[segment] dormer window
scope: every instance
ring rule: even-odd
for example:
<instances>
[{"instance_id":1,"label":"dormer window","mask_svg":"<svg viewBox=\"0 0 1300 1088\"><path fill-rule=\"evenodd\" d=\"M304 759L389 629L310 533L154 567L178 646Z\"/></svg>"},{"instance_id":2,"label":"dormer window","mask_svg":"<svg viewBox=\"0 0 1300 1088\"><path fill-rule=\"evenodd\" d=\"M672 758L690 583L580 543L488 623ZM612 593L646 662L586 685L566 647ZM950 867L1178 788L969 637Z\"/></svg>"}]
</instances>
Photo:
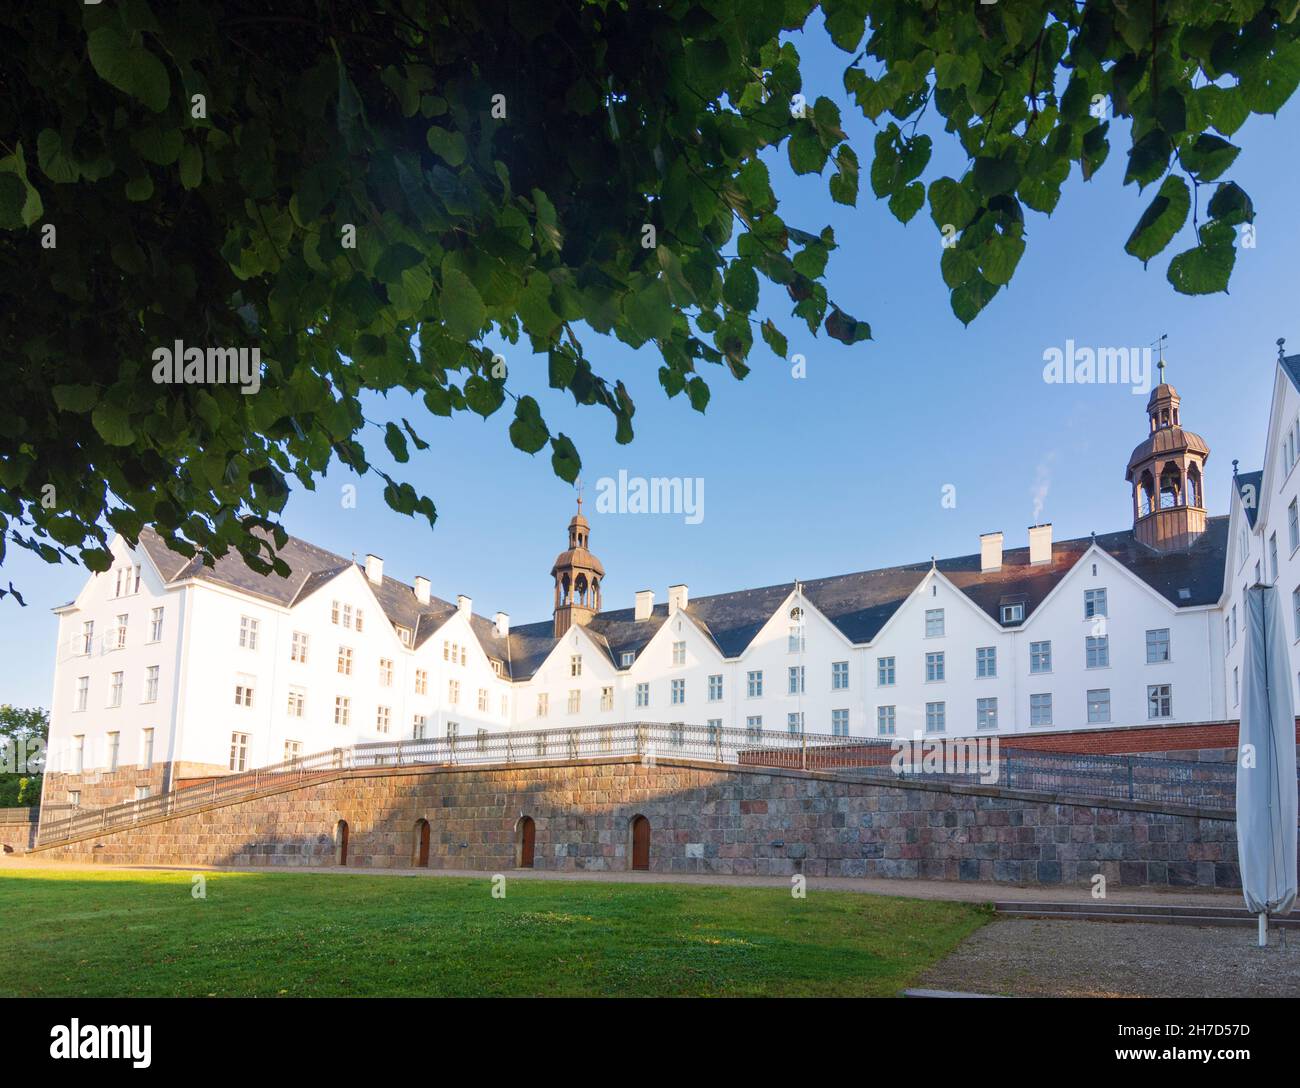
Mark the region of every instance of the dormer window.
<instances>
[{"instance_id":1,"label":"dormer window","mask_svg":"<svg viewBox=\"0 0 1300 1088\"><path fill-rule=\"evenodd\" d=\"M624 652L621 656L621 664L623 668L627 668L631 667L635 660L635 652Z\"/></svg>"},{"instance_id":2,"label":"dormer window","mask_svg":"<svg viewBox=\"0 0 1300 1088\"><path fill-rule=\"evenodd\" d=\"M409 648L412 644L412 630L408 627L400 625L396 625L396 630L402 645Z\"/></svg>"},{"instance_id":3,"label":"dormer window","mask_svg":"<svg viewBox=\"0 0 1300 1088\"><path fill-rule=\"evenodd\" d=\"M1025 606L1023 602L1002 603L1000 611L1001 621L1003 625L1023 622L1025 615Z\"/></svg>"}]
</instances>

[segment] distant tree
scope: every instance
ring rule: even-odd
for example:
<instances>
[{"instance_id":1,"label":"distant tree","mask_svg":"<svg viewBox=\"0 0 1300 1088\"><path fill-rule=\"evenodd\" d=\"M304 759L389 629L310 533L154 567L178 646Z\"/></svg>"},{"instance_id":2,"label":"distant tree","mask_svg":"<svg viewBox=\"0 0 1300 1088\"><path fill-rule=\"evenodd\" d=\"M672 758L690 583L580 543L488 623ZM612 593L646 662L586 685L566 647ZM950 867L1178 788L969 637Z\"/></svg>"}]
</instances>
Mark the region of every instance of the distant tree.
<instances>
[{"instance_id":1,"label":"distant tree","mask_svg":"<svg viewBox=\"0 0 1300 1088\"><path fill-rule=\"evenodd\" d=\"M41 708L20 708L4 703L0 708L0 807L38 805L40 800L41 774L44 766L49 727L48 712Z\"/></svg>"},{"instance_id":2,"label":"distant tree","mask_svg":"<svg viewBox=\"0 0 1300 1088\"><path fill-rule=\"evenodd\" d=\"M549 448L555 473L573 481L579 453L509 381L531 350L546 356L550 385L612 413L618 442L631 441L634 405L624 384L598 374L599 350L576 326L657 350L662 388L704 411L711 365L743 379L757 334L782 358L788 341L773 317L758 312L761 279L788 294L794 319L849 345L871 338L870 328L832 303L824 279L835 236L785 222L762 153L781 146L796 174L826 173L834 201L856 203L861 166L831 98L804 99L795 31L819 12L832 39L848 56L844 92L878 127L867 168L871 190L905 223L928 203L953 312L969 323L1010 279L1025 249L1025 209L1051 213L1073 168L1088 180L1108 159L1114 118L1128 121L1124 182L1159 186L1124 247L1146 263L1192 222L1189 244L1167 267L1173 288L1191 295L1227 289L1238 231L1255 216L1248 194L1225 176L1241 149L1230 140L1251 113L1276 113L1300 82L1297 0L672 0L644 4L605 0L318 0L294 4L118 1L99 4L7 4L0 13L0 343L7 381L0 423L0 563L6 541L105 570L110 530L131 539L153 522L181 554L223 555L233 545L254 570L284 570L278 521L292 476L309 489L334 460L370 472L360 394L400 389L418 395L432 417L511 410L510 441L529 454ZM226 384L156 384L159 349L259 348L266 372L255 396ZM933 143L917 124L930 109L967 156L961 176L924 179ZM379 428L397 462L427 447L424 418ZM435 521L433 500L383 472L390 507ZM515 347L494 358L489 332Z\"/></svg>"}]
</instances>

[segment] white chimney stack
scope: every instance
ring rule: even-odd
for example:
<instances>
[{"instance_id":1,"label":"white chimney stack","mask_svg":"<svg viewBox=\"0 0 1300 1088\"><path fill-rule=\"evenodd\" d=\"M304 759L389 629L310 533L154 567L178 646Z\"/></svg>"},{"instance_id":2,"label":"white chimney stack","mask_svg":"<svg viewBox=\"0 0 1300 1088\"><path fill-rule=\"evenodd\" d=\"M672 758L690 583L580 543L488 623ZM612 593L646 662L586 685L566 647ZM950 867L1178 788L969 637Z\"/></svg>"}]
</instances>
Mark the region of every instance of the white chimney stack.
<instances>
[{"instance_id":1,"label":"white chimney stack","mask_svg":"<svg viewBox=\"0 0 1300 1088\"><path fill-rule=\"evenodd\" d=\"M686 608L688 603L688 587L684 584L668 586L668 602L670 615Z\"/></svg>"},{"instance_id":2,"label":"white chimney stack","mask_svg":"<svg viewBox=\"0 0 1300 1088\"><path fill-rule=\"evenodd\" d=\"M414 581L414 591L417 601L421 604L428 604L430 601L430 588L431 584L428 578L421 576L417 576Z\"/></svg>"},{"instance_id":3,"label":"white chimney stack","mask_svg":"<svg viewBox=\"0 0 1300 1088\"><path fill-rule=\"evenodd\" d=\"M509 615L499 610L495 615L494 630L496 637L504 639L508 637L510 628Z\"/></svg>"},{"instance_id":4,"label":"white chimney stack","mask_svg":"<svg viewBox=\"0 0 1300 1088\"><path fill-rule=\"evenodd\" d=\"M382 583L383 579L383 562L382 558L369 553L366 557L365 568L365 573L368 580L372 583L378 585Z\"/></svg>"},{"instance_id":5,"label":"white chimney stack","mask_svg":"<svg viewBox=\"0 0 1300 1088\"><path fill-rule=\"evenodd\" d=\"M457 595L457 602L458 612L467 616L471 614L472 610L472 598L462 594Z\"/></svg>"},{"instance_id":6,"label":"white chimney stack","mask_svg":"<svg viewBox=\"0 0 1300 1088\"><path fill-rule=\"evenodd\" d=\"M981 572L987 572L1000 570L1003 560L1003 535L1002 531L997 531L980 535Z\"/></svg>"},{"instance_id":7,"label":"white chimney stack","mask_svg":"<svg viewBox=\"0 0 1300 1088\"><path fill-rule=\"evenodd\" d=\"M635 621L643 621L649 619L653 613L654 601L654 592L650 590L637 591L635 598Z\"/></svg>"},{"instance_id":8,"label":"white chimney stack","mask_svg":"<svg viewBox=\"0 0 1300 1088\"><path fill-rule=\"evenodd\" d=\"M1029 527L1029 541L1030 561L1031 565L1037 565L1050 563L1052 558L1052 526L1050 522Z\"/></svg>"}]
</instances>

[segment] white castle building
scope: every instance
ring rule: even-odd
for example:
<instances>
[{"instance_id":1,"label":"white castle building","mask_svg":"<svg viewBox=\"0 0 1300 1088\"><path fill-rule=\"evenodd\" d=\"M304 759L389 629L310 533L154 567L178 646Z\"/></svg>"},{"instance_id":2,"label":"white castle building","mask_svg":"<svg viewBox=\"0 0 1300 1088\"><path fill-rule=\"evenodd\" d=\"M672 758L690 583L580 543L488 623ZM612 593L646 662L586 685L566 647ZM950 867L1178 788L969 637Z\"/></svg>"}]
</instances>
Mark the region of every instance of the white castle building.
<instances>
[{"instance_id":1,"label":"white castle building","mask_svg":"<svg viewBox=\"0 0 1300 1088\"><path fill-rule=\"evenodd\" d=\"M581 504L552 570L556 600L551 620L512 627L508 615L479 616L466 595L451 602L432 595L429 578L396 581L373 554L362 565L292 537L280 553L293 571L289 577L254 575L235 552L210 567L176 554L151 530L134 547L116 538L113 569L90 577L76 600L56 610L59 622L45 805L102 805L146 796L195 778L246 770L357 742L634 721L681 722L746 730L757 741L777 730L858 737L989 734L1009 740L1020 734L1111 726L1219 721L1237 716L1244 586L1278 579L1293 601L1300 633L1300 539L1300 356L1279 358L1263 472L1238 475L1228 516L1207 517L1203 477L1209 446L1181 425L1179 396L1163 380L1147 402L1149 430L1126 465L1132 500L1132 527L1093 537L1054 541L1051 524L1030 526L1027 547L1006 548L1002 532L985 534L971 555L693 598L685 585L670 586L662 604L646 589L620 609L603 608L605 569L593 553Z\"/></svg>"}]
</instances>

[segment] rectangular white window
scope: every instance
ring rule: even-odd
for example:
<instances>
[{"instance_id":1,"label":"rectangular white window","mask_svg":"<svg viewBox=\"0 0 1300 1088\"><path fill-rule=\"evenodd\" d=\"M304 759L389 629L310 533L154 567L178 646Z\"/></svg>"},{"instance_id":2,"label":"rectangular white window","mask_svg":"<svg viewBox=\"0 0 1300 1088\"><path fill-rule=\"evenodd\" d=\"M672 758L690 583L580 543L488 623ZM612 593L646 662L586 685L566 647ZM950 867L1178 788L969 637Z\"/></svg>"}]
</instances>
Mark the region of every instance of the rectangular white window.
<instances>
[{"instance_id":1,"label":"rectangular white window","mask_svg":"<svg viewBox=\"0 0 1300 1088\"><path fill-rule=\"evenodd\" d=\"M1170 684L1148 685L1148 718L1153 720L1172 718L1172 689Z\"/></svg>"},{"instance_id":2,"label":"rectangular white window","mask_svg":"<svg viewBox=\"0 0 1300 1088\"><path fill-rule=\"evenodd\" d=\"M1111 700L1110 689L1092 689L1087 691L1087 719L1089 723L1109 723L1111 719Z\"/></svg>"},{"instance_id":3,"label":"rectangular white window","mask_svg":"<svg viewBox=\"0 0 1300 1088\"><path fill-rule=\"evenodd\" d=\"M754 698L762 697L763 693L763 674L762 670L752 670L747 672L747 697Z\"/></svg>"},{"instance_id":4,"label":"rectangular white window","mask_svg":"<svg viewBox=\"0 0 1300 1088\"><path fill-rule=\"evenodd\" d=\"M109 772L115 772L119 768L120 745L120 732L113 731L108 733L107 738L107 768Z\"/></svg>"},{"instance_id":5,"label":"rectangular white window","mask_svg":"<svg viewBox=\"0 0 1300 1088\"><path fill-rule=\"evenodd\" d=\"M428 687L428 672L424 669L415 669L415 693L421 695L427 695Z\"/></svg>"},{"instance_id":6,"label":"rectangular white window","mask_svg":"<svg viewBox=\"0 0 1300 1088\"><path fill-rule=\"evenodd\" d=\"M894 735L896 731L896 707L892 705L877 706L877 726L879 735Z\"/></svg>"},{"instance_id":7,"label":"rectangular white window","mask_svg":"<svg viewBox=\"0 0 1300 1088\"><path fill-rule=\"evenodd\" d=\"M1239 705L1240 697L1239 669L1234 666L1233 671L1233 706Z\"/></svg>"},{"instance_id":8,"label":"rectangular white window","mask_svg":"<svg viewBox=\"0 0 1300 1088\"><path fill-rule=\"evenodd\" d=\"M158 697L160 670L160 666L154 665L146 667L146 672L143 702L155 702Z\"/></svg>"},{"instance_id":9,"label":"rectangular white window","mask_svg":"<svg viewBox=\"0 0 1300 1088\"><path fill-rule=\"evenodd\" d=\"M160 607L154 607L151 612L150 642L159 642L162 638L164 614L164 608Z\"/></svg>"},{"instance_id":10,"label":"rectangular white window","mask_svg":"<svg viewBox=\"0 0 1300 1088\"><path fill-rule=\"evenodd\" d=\"M342 626L348 628L352 628L352 606L349 604L344 604L342 608Z\"/></svg>"},{"instance_id":11,"label":"rectangular white window","mask_svg":"<svg viewBox=\"0 0 1300 1088\"><path fill-rule=\"evenodd\" d=\"M488 689L484 688L478 689L477 705L478 711L486 713L488 710Z\"/></svg>"},{"instance_id":12,"label":"rectangular white window","mask_svg":"<svg viewBox=\"0 0 1300 1088\"><path fill-rule=\"evenodd\" d=\"M251 650L257 650L259 621L248 616L240 616L239 647Z\"/></svg>"},{"instance_id":13,"label":"rectangular white window","mask_svg":"<svg viewBox=\"0 0 1300 1088\"><path fill-rule=\"evenodd\" d=\"M141 748L140 765L142 769L148 769L152 767L154 760L154 742L155 732L153 728L144 728L141 732Z\"/></svg>"},{"instance_id":14,"label":"rectangular white window","mask_svg":"<svg viewBox=\"0 0 1300 1088\"><path fill-rule=\"evenodd\" d=\"M1278 575L1278 559L1277 540L1276 533L1271 533L1269 540L1270 578L1272 582L1276 582Z\"/></svg>"},{"instance_id":15,"label":"rectangular white window","mask_svg":"<svg viewBox=\"0 0 1300 1088\"><path fill-rule=\"evenodd\" d=\"M803 652L806 647L806 642L803 624L799 623L790 625L788 632L787 650L791 653L796 653Z\"/></svg>"},{"instance_id":16,"label":"rectangular white window","mask_svg":"<svg viewBox=\"0 0 1300 1088\"><path fill-rule=\"evenodd\" d=\"M334 725L346 727L350 725L350 697L342 696L336 696L334 712Z\"/></svg>"},{"instance_id":17,"label":"rectangular white window","mask_svg":"<svg viewBox=\"0 0 1300 1088\"><path fill-rule=\"evenodd\" d=\"M384 658L380 658L378 663L379 669L379 684L383 687L392 687L394 679L394 663L392 659Z\"/></svg>"},{"instance_id":18,"label":"rectangular white window","mask_svg":"<svg viewBox=\"0 0 1300 1088\"><path fill-rule=\"evenodd\" d=\"M426 738L427 720L425 715L413 714L412 739L421 740Z\"/></svg>"},{"instance_id":19,"label":"rectangular white window","mask_svg":"<svg viewBox=\"0 0 1300 1088\"><path fill-rule=\"evenodd\" d=\"M977 729L984 730L995 730L998 726L998 701L996 697L985 697L976 699L977 723Z\"/></svg>"},{"instance_id":20,"label":"rectangular white window","mask_svg":"<svg viewBox=\"0 0 1300 1088\"><path fill-rule=\"evenodd\" d=\"M77 774L82 774L84 770L85 735L78 735L73 738L72 768L70 773Z\"/></svg>"},{"instance_id":21,"label":"rectangular white window","mask_svg":"<svg viewBox=\"0 0 1300 1088\"><path fill-rule=\"evenodd\" d=\"M997 676L997 654L996 647L977 647L976 652L976 678L991 678Z\"/></svg>"},{"instance_id":22,"label":"rectangular white window","mask_svg":"<svg viewBox=\"0 0 1300 1088\"><path fill-rule=\"evenodd\" d=\"M788 694L802 694L805 690L805 666L790 666L788 669Z\"/></svg>"},{"instance_id":23,"label":"rectangular white window","mask_svg":"<svg viewBox=\"0 0 1300 1088\"><path fill-rule=\"evenodd\" d=\"M1052 669L1052 646L1050 640L1030 642L1030 673L1050 673Z\"/></svg>"},{"instance_id":24,"label":"rectangular white window","mask_svg":"<svg viewBox=\"0 0 1300 1088\"><path fill-rule=\"evenodd\" d=\"M252 686L248 684L237 684L235 687L235 705L247 708L251 708L253 704L253 698L254 690Z\"/></svg>"},{"instance_id":25,"label":"rectangular white window","mask_svg":"<svg viewBox=\"0 0 1300 1088\"><path fill-rule=\"evenodd\" d=\"M82 643L82 655L91 655L93 645L94 625L93 621L83 622Z\"/></svg>"},{"instance_id":26,"label":"rectangular white window","mask_svg":"<svg viewBox=\"0 0 1300 1088\"><path fill-rule=\"evenodd\" d=\"M945 680L945 661L943 652L934 652L925 654L925 678L927 682L938 682Z\"/></svg>"},{"instance_id":27,"label":"rectangular white window","mask_svg":"<svg viewBox=\"0 0 1300 1088\"><path fill-rule=\"evenodd\" d=\"M936 637L942 637L945 633L945 627L944 608L926 609L925 614L925 637L929 638Z\"/></svg>"},{"instance_id":28,"label":"rectangular white window","mask_svg":"<svg viewBox=\"0 0 1300 1088\"><path fill-rule=\"evenodd\" d=\"M286 762L294 761L300 758L302 753L302 742L295 740L288 740L284 741L283 760Z\"/></svg>"},{"instance_id":29,"label":"rectangular white window","mask_svg":"<svg viewBox=\"0 0 1300 1088\"><path fill-rule=\"evenodd\" d=\"M1107 616L1107 591L1103 588L1098 589L1088 589L1084 591L1084 618L1089 619Z\"/></svg>"},{"instance_id":30,"label":"rectangular white window","mask_svg":"<svg viewBox=\"0 0 1300 1088\"><path fill-rule=\"evenodd\" d=\"M137 786L135 789L135 799L137 802L145 800L150 796L150 787L146 785L142 786Z\"/></svg>"},{"instance_id":31,"label":"rectangular white window","mask_svg":"<svg viewBox=\"0 0 1300 1088\"><path fill-rule=\"evenodd\" d=\"M1170 661L1170 632L1168 628L1161 629L1150 629L1145 632L1146 656L1146 663L1161 663Z\"/></svg>"},{"instance_id":32,"label":"rectangular white window","mask_svg":"<svg viewBox=\"0 0 1300 1088\"><path fill-rule=\"evenodd\" d=\"M291 649L291 661L301 663L306 663L308 650L309 636L303 632L295 631L292 634Z\"/></svg>"},{"instance_id":33,"label":"rectangular white window","mask_svg":"<svg viewBox=\"0 0 1300 1088\"><path fill-rule=\"evenodd\" d=\"M1108 636L1087 636L1086 641L1086 667L1092 669L1109 667Z\"/></svg>"},{"instance_id":34,"label":"rectangular white window","mask_svg":"<svg viewBox=\"0 0 1300 1088\"><path fill-rule=\"evenodd\" d=\"M126 614L119 614L116 618L115 645L117 649L123 649L126 645L129 616Z\"/></svg>"},{"instance_id":35,"label":"rectangular white window","mask_svg":"<svg viewBox=\"0 0 1300 1088\"><path fill-rule=\"evenodd\" d=\"M832 734L836 736L849 736L849 710L845 708L843 709L832 709L831 716Z\"/></svg>"},{"instance_id":36,"label":"rectangular white window","mask_svg":"<svg viewBox=\"0 0 1300 1088\"><path fill-rule=\"evenodd\" d=\"M387 734L390 732L391 720L391 709L389 706L377 706L376 729L379 734Z\"/></svg>"},{"instance_id":37,"label":"rectangular white window","mask_svg":"<svg viewBox=\"0 0 1300 1088\"><path fill-rule=\"evenodd\" d=\"M601 688L600 711L605 712L612 711L614 704L614 688L611 686L605 686Z\"/></svg>"},{"instance_id":38,"label":"rectangular white window","mask_svg":"<svg viewBox=\"0 0 1300 1088\"><path fill-rule=\"evenodd\" d=\"M677 641L672 644L672 664L676 666L686 664L686 645L685 641Z\"/></svg>"},{"instance_id":39,"label":"rectangular white window","mask_svg":"<svg viewBox=\"0 0 1300 1088\"><path fill-rule=\"evenodd\" d=\"M458 736L459 722L449 721L446 724L446 735L449 740L454 741Z\"/></svg>"},{"instance_id":40,"label":"rectangular white window","mask_svg":"<svg viewBox=\"0 0 1300 1088\"><path fill-rule=\"evenodd\" d=\"M623 652L621 655L621 664L623 668L631 667L635 660L635 652Z\"/></svg>"},{"instance_id":41,"label":"rectangular white window","mask_svg":"<svg viewBox=\"0 0 1300 1088\"><path fill-rule=\"evenodd\" d=\"M673 679L671 682L671 696L670 701L672 705L681 705L685 703L685 679Z\"/></svg>"},{"instance_id":42,"label":"rectangular white window","mask_svg":"<svg viewBox=\"0 0 1300 1088\"><path fill-rule=\"evenodd\" d=\"M456 679L449 679L448 684L448 701L450 705L455 706L459 704L460 690L460 682Z\"/></svg>"},{"instance_id":43,"label":"rectangular white window","mask_svg":"<svg viewBox=\"0 0 1300 1088\"><path fill-rule=\"evenodd\" d=\"M71 807L76 808L80 807L81 801L81 790L69 790L67 794L68 803Z\"/></svg>"},{"instance_id":44,"label":"rectangular white window","mask_svg":"<svg viewBox=\"0 0 1300 1088\"><path fill-rule=\"evenodd\" d=\"M1288 524L1290 548L1293 553L1300 545L1300 511L1297 506L1297 500L1293 499L1288 507Z\"/></svg>"},{"instance_id":45,"label":"rectangular white window","mask_svg":"<svg viewBox=\"0 0 1300 1088\"><path fill-rule=\"evenodd\" d=\"M249 734L235 732L231 736L229 770L237 772L241 772L247 769Z\"/></svg>"},{"instance_id":46,"label":"rectangular white window","mask_svg":"<svg viewBox=\"0 0 1300 1088\"><path fill-rule=\"evenodd\" d=\"M1295 627L1294 637L1300 641L1300 587L1297 587L1292 594L1292 602L1294 622ZM1233 632L1229 629L1228 632L1228 641L1229 647L1234 641ZM1227 620L1225 620L1225 625L1230 627Z\"/></svg>"},{"instance_id":47,"label":"rectangular white window","mask_svg":"<svg viewBox=\"0 0 1300 1088\"><path fill-rule=\"evenodd\" d=\"M581 705L581 693L580 689L570 689L568 695L567 712L570 714L576 714L580 713Z\"/></svg>"},{"instance_id":48,"label":"rectangular white window","mask_svg":"<svg viewBox=\"0 0 1300 1088\"><path fill-rule=\"evenodd\" d=\"M549 693L539 693L537 697L537 711L536 716L540 718L548 717L549 711Z\"/></svg>"},{"instance_id":49,"label":"rectangular white window","mask_svg":"<svg viewBox=\"0 0 1300 1088\"><path fill-rule=\"evenodd\" d=\"M401 643L404 647L411 647L413 640L413 634L411 628L401 625L396 625L396 629Z\"/></svg>"},{"instance_id":50,"label":"rectangular white window","mask_svg":"<svg viewBox=\"0 0 1300 1088\"><path fill-rule=\"evenodd\" d=\"M1024 621L1024 603L1018 601L1017 603L1003 604L1000 609L1001 621L1004 624L1018 623Z\"/></svg>"},{"instance_id":51,"label":"rectangular white window","mask_svg":"<svg viewBox=\"0 0 1300 1088\"><path fill-rule=\"evenodd\" d=\"M635 691L635 705L639 708L644 708L650 705L649 683L637 683Z\"/></svg>"},{"instance_id":52,"label":"rectangular white window","mask_svg":"<svg viewBox=\"0 0 1300 1088\"><path fill-rule=\"evenodd\" d=\"M1052 724L1052 705L1053 699L1050 693L1030 694L1030 725L1046 726Z\"/></svg>"},{"instance_id":53,"label":"rectangular white window","mask_svg":"<svg viewBox=\"0 0 1300 1088\"><path fill-rule=\"evenodd\" d=\"M723 697L723 678L721 674L711 674L708 678L708 701L720 701Z\"/></svg>"},{"instance_id":54,"label":"rectangular white window","mask_svg":"<svg viewBox=\"0 0 1300 1088\"><path fill-rule=\"evenodd\" d=\"M832 690L848 690L849 686L849 665L847 661L840 661L838 662L832 662L832 669L831 686Z\"/></svg>"},{"instance_id":55,"label":"rectangular white window","mask_svg":"<svg viewBox=\"0 0 1300 1088\"><path fill-rule=\"evenodd\" d=\"M748 716L746 720L746 743L751 744L757 744L762 742L763 736L763 720L761 715Z\"/></svg>"},{"instance_id":56,"label":"rectangular white window","mask_svg":"<svg viewBox=\"0 0 1300 1088\"><path fill-rule=\"evenodd\" d=\"M893 686L896 681L896 673L895 656L877 658L877 686Z\"/></svg>"},{"instance_id":57,"label":"rectangular white window","mask_svg":"<svg viewBox=\"0 0 1300 1088\"><path fill-rule=\"evenodd\" d=\"M353 657L353 651L350 647L340 646L338 650L337 663L337 672L341 675L352 675Z\"/></svg>"},{"instance_id":58,"label":"rectangular white window","mask_svg":"<svg viewBox=\"0 0 1300 1088\"><path fill-rule=\"evenodd\" d=\"M363 610L357 608L355 620L355 630L360 633L363 629Z\"/></svg>"},{"instance_id":59,"label":"rectangular white window","mask_svg":"<svg viewBox=\"0 0 1300 1088\"><path fill-rule=\"evenodd\" d=\"M722 719L708 719L706 723L706 733L707 743L711 745L715 745L719 742L722 726ZM602 731L602 740L603 742L606 734Z\"/></svg>"},{"instance_id":60,"label":"rectangular white window","mask_svg":"<svg viewBox=\"0 0 1300 1088\"><path fill-rule=\"evenodd\" d=\"M140 590L141 574L141 565L134 565L133 572L134 575L132 592L138 594Z\"/></svg>"},{"instance_id":61,"label":"rectangular white window","mask_svg":"<svg viewBox=\"0 0 1300 1088\"><path fill-rule=\"evenodd\" d=\"M580 677L582 674L582 656L579 654L573 654L570 659L570 673L571 677Z\"/></svg>"},{"instance_id":62,"label":"rectangular white window","mask_svg":"<svg viewBox=\"0 0 1300 1088\"><path fill-rule=\"evenodd\" d=\"M790 712L787 716L787 724L788 732L793 735L801 735L803 732L803 716L802 712Z\"/></svg>"},{"instance_id":63,"label":"rectangular white window","mask_svg":"<svg viewBox=\"0 0 1300 1088\"><path fill-rule=\"evenodd\" d=\"M78 677L76 695L76 711L84 711L87 709L89 686L89 676Z\"/></svg>"},{"instance_id":64,"label":"rectangular white window","mask_svg":"<svg viewBox=\"0 0 1300 1088\"><path fill-rule=\"evenodd\" d=\"M298 718L303 718L305 715L305 690L297 688L290 688L288 695L288 699L287 712L289 717Z\"/></svg>"},{"instance_id":65,"label":"rectangular white window","mask_svg":"<svg viewBox=\"0 0 1300 1088\"><path fill-rule=\"evenodd\" d=\"M926 733L943 733L946 728L946 706L943 701L926 702Z\"/></svg>"},{"instance_id":66,"label":"rectangular white window","mask_svg":"<svg viewBox=\"0 0 1300 1088\"><path fill-rule=\"evenodd\" d=\"M109 707L120 707L122 704L123 688L123 680L124 674L121 670L111 674Z\"/></svg>"},{"instance_id":67,"label":"rectangular white window","mask_svg":"<svg viewBox=\"0 0 1300 1088\"><path fill-rule=\"evenodd\" d=\"M338 626L340 622L340 602L336 600L331 602L331 623Z\"/></svg>"}]
</instances>

